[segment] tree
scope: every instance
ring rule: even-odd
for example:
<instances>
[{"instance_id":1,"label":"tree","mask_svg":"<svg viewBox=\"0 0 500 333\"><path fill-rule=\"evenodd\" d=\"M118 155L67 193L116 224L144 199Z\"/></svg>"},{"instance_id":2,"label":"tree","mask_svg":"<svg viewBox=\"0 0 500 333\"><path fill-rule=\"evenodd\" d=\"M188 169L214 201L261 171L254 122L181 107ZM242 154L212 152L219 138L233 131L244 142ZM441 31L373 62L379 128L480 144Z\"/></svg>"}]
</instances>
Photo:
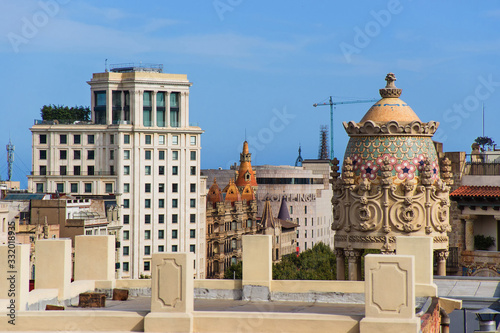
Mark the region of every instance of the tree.
<instances>
[{"instance_id":1,"label":"tree","mask_svg":"<svg viewBox=\"0 0 500 333\"><path fill-rule=\"evenodd\" d=\"M71 107L60 105L44 105L41 109L41 116L43 120L57 120L65 122L86 121L90 121L91 112L89 107L79 106Z\"/></svg>"},{"instance_id":2,"label":"tree","mask_svg":"<svg viewBox=\"0 0 500 333\"><path fill-rule=\"evenodd\" d=\"M485 150L485 146L492 147L493 147L494 143L494 141L489 137L486 136L482 137L478 137L473 141L478 144L482 147L483 150Z\"/></svg>"},{"instance_id":3,"label":"tree","mask_svg":"<svg viewBox=\"0 0 500 333\"><path fill-rule=\"evenodd\" d=\"M241 261L236 264L232 264L224 273L224 279L242 279L242 263Z\"/></svg>"}]
</instances>

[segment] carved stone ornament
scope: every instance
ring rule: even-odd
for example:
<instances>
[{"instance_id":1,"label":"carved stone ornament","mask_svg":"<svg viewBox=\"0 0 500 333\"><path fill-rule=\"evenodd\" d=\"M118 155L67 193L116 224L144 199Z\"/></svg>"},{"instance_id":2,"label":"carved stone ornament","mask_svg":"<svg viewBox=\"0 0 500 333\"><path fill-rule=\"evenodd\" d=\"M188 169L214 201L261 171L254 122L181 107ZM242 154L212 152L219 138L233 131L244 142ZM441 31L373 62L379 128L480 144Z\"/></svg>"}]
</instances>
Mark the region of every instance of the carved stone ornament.
<instances>
[{"instance_id":1,"label":"carved stone ornament","mask_svg":"<svg viewBox=\"0 0 500 333\"><path fill-rule=\"evenodd\" d=\"M433 121L426 123L419 121L413 121L409 123L400 123L396 121L391 121L381 124L369 120L363 123L357 123L353 121L348 122L343 122L343 125L346 131L351 137L358 136L374 136L372 135L383 136L410 135L428 136L432 137L439 127L439 122Z\"/></svg>"}]
</instances>

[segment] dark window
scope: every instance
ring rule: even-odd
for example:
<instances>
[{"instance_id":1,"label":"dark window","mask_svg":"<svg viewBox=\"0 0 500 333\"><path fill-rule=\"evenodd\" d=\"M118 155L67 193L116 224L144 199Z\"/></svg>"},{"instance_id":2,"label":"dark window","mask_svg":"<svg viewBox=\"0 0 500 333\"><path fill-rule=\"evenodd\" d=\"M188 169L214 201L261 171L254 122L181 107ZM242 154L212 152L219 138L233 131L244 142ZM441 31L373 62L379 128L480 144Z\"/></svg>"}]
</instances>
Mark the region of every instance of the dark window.
<instances>
[{"instance_id":1,"label":"dark window","mask_svg":"<svg viewBox=\"0 0 500 333\"><path fill-rule=\"evenodd\" d=\"M59 174L62 176L68 175L67 174L67 166L60 166Z\"/></svg>"},{"instance_id":2,"label":"dark window","mask_svg":"<svg viewBox=\"0 0 500 333\"><path fill-rule=\"evenodd\" d=\"M95 154L94 150L88 150L87 153L87 159L90 160L94 160Z\"/></svg>"},{"instance_id":3,"label":"dark window","mask_svg":"<svg viewBox=\"0 0 500 333\"><path fill-rule=\"evenodd\" d=\"M178 230L174 229L172 231L172 239L177 239L178 237Z\"/></svg>"},{"instance_id":4,"label":"dark window","mask_svg":"<svg viewBox=\"0 0 500 333\"><path fill-rule=\"evenodd\" d=\"M39 159L42 160L46 160L47 158L47 151L45 150L40 150L39 153Z\"/></svg>"},{"instance_id":5,"label":"dark window","mask_svg":"<svg viewBox=\"0 0 500 333\"><path fill-rule=\"evenodd\" d=\"M158 252L164 252L164 246L163 245L159 245L158 248Z\"/></svg>"},{"instance_id":6,"label":"dark window","mask_svg":"<svg viewBox=\"0 0 500 333\"><path fill-rule=\"evenodd\" d=\"M123 239L125 240L129 240L129 232L130 231L126 230L124 231L123 232Z\"/></svg>"},{"instance_id":7,"label":"dark window","mask_svg":"<svg viewBox=\"0 0 500 333\"><path fill-rule=\"evenodd\" d=\"M145 199L145 208L151 208L151 199Z\"/></svg>"},{"instance_id":8,"label":"dark window","mask_svg":"<svg viewBox=\"0 0 500 333\"><path fill-rule=\"evenodd\" d=\"M158 186L158 189L159 193L164 193L165 189L165 185L164 183L160 183Z\"/></svg>"},{"instance_id":9,"label":"dark window","mask_svg":"<svg viewBox=\"0 0 500 333\"><path fill-rule=\"evenodd\" d=\"M163 224L164 222L165 217L164 214L159 214L158 217L158 222L159 224Z\"/></svg>"},{"instance_id":10,"label":"dark window","mask_svg":"<svg viewBox=\"0 0 500 333\"><path fill-rule=\"evenodd\" d=\"M80 160L81 158L81 150L74 150L74 159L76 160Z\"/></svg>"},{"instance_id":11,"label":"dark window","mask_svg":"<svg viewBox=\"0 0 500 333\"><path fill-rule=\"evenodd\" d=\"M81 167L79 166L74 166L73 169L73 174L76 175L80 175L81 173Z\"/></svg>"},{"instance_id":12,"label":"dark window","mask_svg":"<svg viewBox=\"0 0 500 333\"><path fill-rule=\"evenodd\" d=\"M195 247L197 246L193 245L190 245L190 252L195 253Z\"/></svg>"},{"instance_id":13,"label":"dark window","mask_svg":"<svg viewBox=\"0 0 500 333\"><path fill-rule=\"evenodd\" d=\"M65 134L61 134L60 137L60 144L67 144L67 135Z\"/></svg>"},{"instance_id":14,"label":"dark window","mask_svg":"<svg viewBox=\"0 0 500 333\"><path fill-rule=\"evenodd\" d=\"M67 158L67 150L60 150L60 159L62 160L66 160Z\"/></svg>"},{"instance_id":15,"label":"dark window","mask_svg":"<svg viewBox=\"0 0 500 333\"><path fill-rule=\"evenodd\" d=\"M47 142L47 135L45 134L40 134L39 137L39 143L42 144L46 144Z\"/></svg>"},{"instance_id":16,"label":"dark window","mask_svg":"<svg viewBox=\"0 0 500 333\"><path fill-rule=\"evenodd\" d=\"M176 214L172 214L172 223L178 223L178 215Z\"/></svg>"},{"instance_id":17,"label":"dark window","mask_svg":"<svg viewBox=\"0 0 500 333\"><path fill-rule=\"evenodd\" d=\"M190 223L196 223L196 214L190 214Z\"/></svg>"},{"instance_id":18,"label":"dark window","mask_svg":"<svg viewBox=\"0 0 500 333\"><path fill-rule=\"evenodd\" d=\"M192 161L196 160L196 151L191 151L190 154L190 158Z\"/></svg>"},{"instance_id":19,"label":"dark window","mask_svg":"<svg viewBox=\"0 0 500 333\"><path fill-rule=\"evenodd\" d=\"M196 185L195 183L191 183L190 186L190 192L192 193L196 192Z\"/></svg>"},{"instance_id":20,"label":"dark window","mask_svg":"<svg viewBox=\"0 0 500 333\"><path fill-rule=\"evenodd\" d=\"M177 252L178 250L178 246L176 245L172 245L172 252Z\"/></svg>"},{"instance_id":21,"label":"dark window","mask_svg":"<svg viewBox=\"0 0 500 333\"><path fill-rule=\"evenodd\" d=\"M172 175L178 175L178 166L172 166Z\"/></svg>"},{"instance_id":22,"label":"dark window","mask_svg":"<svg viewBox=\"0 0 500 333\"><path fill-rule=\"evenodd\" d=\"M150 183L146 183L145 186L145 191L146 193L150 193L151 191L151 185Z\"/></svg>"},{"instance_id":23,"label":"dark window","mask_svg":"<svg viewBox=\"0 0 500 333\"><path fill-rule=\"evenodd\" d=\"M94 166L87 166L87 175L94 175Z\"/></svg>"},{"instance_id":24,"label":"dark window","mask_svg":"<svg viewBox=\"0 0 500 333\"><path fill-rule=\"evenodd\" d=\"M129 224L130 220L130 216L128 214L124 214L126 215L123 215L123 224Z\"/></svg>"},{"instance_id":25,"label":"dark window","mask_svg":"<svg viewBox=\"0 0 500 333\"><path fill-rule=\"evenodd\" d=\"M124 136L124 144L130 144L130 135L126 134Z\"/></svg>"},{"instance_id":26,"label":"dark window","mask_svg":"<svg viewBox=\"0 0 500 333\"><path fill-rule=\"evenodd\" d=\"M128 256L129 254L129 248L128 246L124 246L123 249L123 254L124 256Z\"/></svg>"},{"instance_id":27,"label":"dark window","mask_svg":"<svg viewBox=\"0 0 500 333\"><path fill-rule=\"evenodd\" d=\"M151 144L151 135L146 135L145 138L145 144Z\"/></svg>"},{"instance_id":28,"label":"dark window","mask_svg":"<svg viewBox=\"0 0 500 333\"><path fill-rule=\"evenodd\" d=\"M115 151L114 150L110 150L110 160L114 160L114 153Z\"/></svg>"},{"instance_id":29,"label":"dark window","mask_svg":"<svg viewBox=\"0 0 500 333\"><path fill-rule=\"evenodd\" d=\"M163 166L159 166L159 175L164 175L165 173L165 167Z\"/></svg>"},{"instance_id":30,"label":"dark window","mask_svg":"<svg viewBox=\"0 0 500 333\"><path fill-rule=\"evenodd\" d=\"M150 255L150 246L145 246L144 249L144 254L146 255ZM150 268L146 269L149 270L149 269Z\"/></svg>"},{"instance_id":31,"label":"dark window","mask_svg":"<svg viewBox=\"0 0 500 333\"><path fill-rule=\"evenodd\" d=\"M87 138L87 143L89 144L93 144L95 143L95 139L94 135L88 135Z\"/></svg>"},{"instance_id":32,"label":"dark window","mask_svg":"<svg viewBox=\"0 0 500 333\"><path fill-rule=\"evenodd\" d=\"M190 169L190 175L196 175L196 168L195 166L191 166Z\"/></svg>"},{"instance_id":33,"label":"dark window","mask_svg":"<svg viewBox=\"0 0 500 333\"><path fill-rule=\"evenodd\" d=\"M164 208L165 204L165 200L163 199L159 199L158 207L160 208Z\"/></svg>"},{"instance_id":34,"label":"dark window","mask_svg":"<svg viewBox=\"0 0 500 333\"><path fill-rule=\"evenodd\" d=\"M158 239L164 239L164 230L158 230Z\"/></svg>"},{"instance_id":35,"label":"dark window","mask_svg":"<svg viewBox=\"0 0 500 333\"><path fill-rule=\"evenodd\" d=\"M71 183L70 185L70 189L72 193L77 193L78 191L78 183Z\"/></svg>"},{"instance_id":36,"label":"dark window","mask_svg":"<svg viewBox=\"0 0 500 333\"><path fill-rule=\"evenodd\" d=\"M124 272L128 272L129 270L129 263L127 262L123 262L123 270Z\"/></svg>"},{"instance_id":37,"label":"dark window","mask_svg":"<svg viewBox=\"0 0 500 333\"><path fill-rule=\"evenodd\" d=\"M60 193L63 193L64 191L64 183L56 183L56 191Z\"/></svg>"},{"instance_id":38,"label":"dark window","mask_svg":"<svg viewBox=\"0 0 500 333\"><path fill-rule=\"evenodd\" d=\"M105 192L108 193L113 193L113 184L111 183L105 183Z\"/></svg>"},{"instance_id":39,"label":"dark window","mask_svg":"<svg viewBox=\"0 0 500 333\"><path fill-rule=\"evenodd\" d=\"M129 201L130 203L129 199L124 199L123 204L123 208L128 208L130 207L129 205Z\"/></svg>"},{"instance_id":40,"label":"dark window","mask_svg":"<svg viewBox=\"0 0 500 333\"><path fill-rule=\"evenodd\" d=\"M146 150L145 153L145 159L147 160L151 160L151 152L150 150Z\"/></svg>"},{"instance_id":41,"label":"dark window","mask_svg":"<svg viewBox=\"0 0 500 333\"><path fill-rule=\"evenodd\" d=\"M40 166L39 167L39 175L46 175L47 173L47 166L42 166L44 165Z\"/></svg>"},{"instance_id":42,"label":"dark window","mask_svg":"<svg viewBox=\"0 0 500 333\"><path fill-rule=\"evenodd\" d=\"M164 160L165 158L165 151L159 151L159 160Z\"/></svg>"},{"instance_id":43,"label":"dark window","mask_svg":"<svg viewBox=\"0 0 500 333\"><path fill-rule=\"evenodd\" d=\"M151 216L150 214L146 214L145 217L144 222L145 220L145 224L150 224L151 222Z\"/></svg>"},{"instance_id":44,"label":"dark window","mask_svg":"<svg viewBox=\"0 0 500 333\"><path fill-rule=\"evenodd\" d=\"M178 199L172 199L172 208L177 208L178 206Z\"/></svg>"},{"instance_id":45,"label":"dark window","mask_svg":"<svg viewBox=\"0 0 500 333\"><path fill-rule=\"evenodd\" d=\"M191 208L195 208L196 206L196 199L190 199L190 206Z\"/></svg>"},{"instance_id":46,"label":"dark window","mask_svg":"<svg viewBox=\"0 0 500 333\"><path fill-rule=\"evenodd\" d=\"M91 193L92 191L92 183L86 183L84 184L85 192L86 193Z\"/></svg>"},{"instance_id":47,"label":"dark window","mask_svg":"<svg viewBox=\"0 0 500 333\"><path fill-rule=\"evenodd\" d=\"M178 185L177 183L173 183L172 186L172 191L173 193L177 193L178 191Z\"/></svg>"},{"instance_id":48,"label":"dark window","mask_svg":"<svg viewBox=\"0 0 500 333\"><path fill-rule=\"evenodd\" d=\"M150 271L150 261L145 261L144 264L144 271Z\"/></svg>"},{"instance_id":49,"label":"dark window","mask_svg":"<svg viewBox=\"0 0 500 333\"><path fill-rule=\"evenodd\" d=\"M74 141L73 139L74 144L80 144L81 142L81 135L77 134L78 135L74 135L73 137Z\"/></svg>"},{"instance_id":50,"label":"dark window","mask_svg":"<svg viewBox=\"0 0 500 333\"><path fill-rule=\"evenodd\" d=\"M190 229L190 238L196 238L196 230L194 229Z\"/></svg>"},{"instance_id":51,"label":"dark window","mask_svg":"<svg viewBox=\"0 0 500 333\"><path fill-rule=\"evenodd\" d=\"M37 183L36 186L36 192L39 193L43 193L44 191L44 184L42 183Z\"/></svg>"},{"instance_id":52,"label":"dark window","mask_svg":"<svg viewBox=\"0 0 500 333\"><path fill-rule=\"evenodd\" d=\"M179 94L178 92L174 92L170 94L170 126L173 127L180 127L179 110L179 106L180 102L179 98Z\"/></svg>"}]
</instances>

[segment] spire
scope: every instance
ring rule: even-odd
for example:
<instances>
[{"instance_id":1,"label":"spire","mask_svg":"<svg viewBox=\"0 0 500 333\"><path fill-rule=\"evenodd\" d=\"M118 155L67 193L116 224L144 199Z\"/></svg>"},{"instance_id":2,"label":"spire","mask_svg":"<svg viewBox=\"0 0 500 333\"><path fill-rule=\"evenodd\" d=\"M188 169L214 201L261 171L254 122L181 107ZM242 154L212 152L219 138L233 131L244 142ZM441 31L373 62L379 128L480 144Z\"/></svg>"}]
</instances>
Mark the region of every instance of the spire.
<instances>
[{"instance_id":1,"label":"spire","mask_svg":"<svg viewBox=\"0 0 500 333\"><path fill-rule=\"evenodd\" d=\"M303 159L301 155L301 147L299 143L299 147L298 152L299 153L297 158L295 162L295 166L297 167L298 165L298 167L302 166Z\"/></svg>"},{"instance_id":2,"label":"spire","mask_svg":"<svg viewBox=\"0 0 500 333\"><path fill-rule=\"evenodd\" d=\"M255 193L257 189L257 183L255 173L252 169L251 160L251 153L249 153L248 141L245 141L243 145L243 150L240 156L240 165L235 184L241 192L246 185L250 185Z\"/></svg>"},{"instance_id":3,"label":"spire","mask_svg":"<svg viewBox=\"0 0 500 333\"><path fill-rule=\"evenodd\" d=\"M288 209L286 203L285 197L283 197L282 200L280 209L277 218L281 220L291 220Z\"/></svg>"},{"instance_id":4,"label":"spire","mask_svg":"<svg viewBox=\"0 0 500 333\"><path fill-rule=\"evenodd\" d=\"M269 198L266 198L266 199L262 213L261 224L263 228L274 228L275 225L274 220L272 213L271 203L270 202Z\"/></svg>"}]
</instances>

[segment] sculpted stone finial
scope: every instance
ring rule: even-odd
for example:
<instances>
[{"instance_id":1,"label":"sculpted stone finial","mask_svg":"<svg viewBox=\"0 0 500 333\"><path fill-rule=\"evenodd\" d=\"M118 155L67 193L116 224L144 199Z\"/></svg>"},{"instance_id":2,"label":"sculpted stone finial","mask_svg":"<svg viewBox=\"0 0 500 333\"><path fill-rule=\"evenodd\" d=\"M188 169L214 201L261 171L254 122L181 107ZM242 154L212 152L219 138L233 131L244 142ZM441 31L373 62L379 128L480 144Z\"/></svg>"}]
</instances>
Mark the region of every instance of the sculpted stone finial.
<instances>
[{"instance_id":1,"label":"sculpted stone finial","mask_svg":"<svg viewBox=\"0 0 500 333\"><path fill-rule=\"evenodd\" d=\"M380 94L382 98L397 98L401 97L402 89L397 88L394 83L395 80L396 82L396 78L394 73L388 73L386 76L385 80L387 81L386 87L382 89L379 90Z\"/></svg>"}]
</instances>

